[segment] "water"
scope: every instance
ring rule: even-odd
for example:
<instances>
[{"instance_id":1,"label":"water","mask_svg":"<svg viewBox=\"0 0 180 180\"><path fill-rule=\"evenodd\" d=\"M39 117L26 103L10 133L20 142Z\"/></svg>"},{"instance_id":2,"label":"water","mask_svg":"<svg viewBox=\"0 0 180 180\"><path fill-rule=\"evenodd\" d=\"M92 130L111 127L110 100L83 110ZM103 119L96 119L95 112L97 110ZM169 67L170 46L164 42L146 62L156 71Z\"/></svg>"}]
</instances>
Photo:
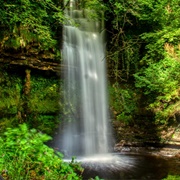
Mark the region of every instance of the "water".
<instances>
[{"instance_id":1,"label":"water","mask_svg":"<svg viewBox=\"0 0 180 180\"><path fill-rule=\"evenodd\" d=\"M82 175L83 179L86 180L91 178L95 178L97 176L102 179L107 180L160 180L167 177L169 174L174 175L179 175L180 169L180 162L173 158L153 156L149 154L141 154L133 153L129 154L125 153L126 154L120 153L107 153L109 154L93 155L95 156L78 157L77 161L81 162L81 164L84 168L84 171ZM67 160L65 161L71 161L69 160L65 159Z\"/></svg>"},{"instance_id":2,"label":"water","mask_svg":"<svg viewBox=\"0 0 180 180\"><path fill-rule=\"evenodd\" d=\"M104 156L107 158L101 159L100 157L92 159L85 159L81 161L83 166L85 170L83 174L83 179L95 178L97 176L106 180L138 180L142 179L143 180L147 179L152 180L160 180L166 177L168 173L169 169L169 165L167 160L160 158L155 157L146 155L130 154L112 154L109 156Z\"/></svg>"},{"instance_id":3,"label":"water","mask_svg":"<svg viewBox=\"0 0 180 180\"><path fill-rule=\"evenodd\" d=\"M112 139L110 127L108 120L109 118L107 102L106 81L106 67L104 42L103 23L90 21L86 17L86 12L78 9L77 5L75 8L76 1L70 0L70 8L65 13L73 18L78 27L76 27L69 25L64 26L63 40L63 55L64 65L68 68L64 75L65 85L65 100L64 104L65 108L64 121L61 125L51 144L51 146L63 152L65 157L64 161L71 161L71 156L76 156L77 161L80 161L84 168L83 179L94 178L98 176L107 180L146 179L154 179L159 180L166 177L170 171L169 167L179 166L179 164L170 165L168 160L161 158L139 154L117 154L109 153L109 143Z\"/></svg>"},{"instance_id":4,"label":"water","mask_svg":"<svg viewBox=\"0 0 180 180\"><path fill-rule=\"evenodd\" d=\"M70 10L66 10L66 14L70 15L78 25L78 27L74 27L69 25L64 26L63 43L63 57L64 63L67 68L67 70L64 75L65 83L65 101L67 114L65 117L66 122L63 128L61 147L60 147L68 156L81 155L85 156L90 155L104 153L108 153L108 146L110 130L108 126L108 114L106 86L106 70L105 51L103 37L104 32L101 32L101 23L92 21L87 19L84 11L74 8L74 1L70 1Z\"/></svg>"}]
</instances>

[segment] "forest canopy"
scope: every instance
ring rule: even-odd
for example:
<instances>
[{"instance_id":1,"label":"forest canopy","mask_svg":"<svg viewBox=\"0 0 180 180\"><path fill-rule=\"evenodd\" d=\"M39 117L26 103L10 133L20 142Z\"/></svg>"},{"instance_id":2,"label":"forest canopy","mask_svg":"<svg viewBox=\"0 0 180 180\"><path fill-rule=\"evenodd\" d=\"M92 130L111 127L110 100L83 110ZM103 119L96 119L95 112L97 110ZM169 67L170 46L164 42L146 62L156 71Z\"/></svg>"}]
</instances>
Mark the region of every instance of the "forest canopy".
<instances>
[{"instance_id":1,"label":"forest canopy","mask_svg":"<svg viewBox=\"0 0 180 180\"><path fill-rule=\"evenodd\" d=\"M0 3L1 4L0 11L0 29L1 27L0 36L0 42L1 48L5 49L10 48L16 49L20 48L24 48L28 49L28 46L35 46L41 50L55 48L57 41L57 30L62 23L64 19L62 8L62 2L60 1L44 0L40 1L36 0L6 0L8 1L1 0Z\"/></svg>"},{"instance_id":2,"label":"forest canopy","mask_svg":"<svg viewBox=\"0 0 180 180\"><path fill-rule=\"evenodd\" d=\"M156 123L166 123L171 119L177 120L177 117L180 111L180 72L180 19L179 21L180 14L179 10L180 1L170 0L157 1L153 0L131 0L127 1L121 0L111 0L107 2L104 0L104 5L107 10L106 15L107 21L111 22L111 26L106 27L110 37L110 48L108 48L108 62L113 64L112 72L118 82L134 83L136 90L137 90L146 97L146 109L151 111L155 116Z\"/></svg>"}]
</instances>

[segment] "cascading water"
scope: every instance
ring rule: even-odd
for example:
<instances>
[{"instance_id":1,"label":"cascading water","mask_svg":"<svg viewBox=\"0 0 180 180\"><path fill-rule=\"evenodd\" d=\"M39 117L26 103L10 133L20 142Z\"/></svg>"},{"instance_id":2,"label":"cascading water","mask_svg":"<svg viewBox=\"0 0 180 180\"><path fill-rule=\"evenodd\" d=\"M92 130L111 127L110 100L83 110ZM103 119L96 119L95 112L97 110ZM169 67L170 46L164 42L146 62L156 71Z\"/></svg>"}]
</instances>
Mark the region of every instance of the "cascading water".
<instances>
[{"instance_id":1,"label":"cascading water","mask_svg":"<svg viewBox=\"0 0 180 180\"><path fill-rule=\"evenodd\" d=\"M76 1L70 0L70 8L66 12L78 25L78 27L74 27L69 25L64 26L63 57L64 63L67 67L64 77L65 81L65 103L67 108L69 121L63 129L63 134L61 148L68 156L77 155L91 155L103 153L108 153L108 138L110 131L108 128L108 113L106 87L106 65L104 49L104 45L102 27L102 23L90 21L86 17L86 12L79 10L75 7Z\"/></svg>"},{"instance_id":2,"label":"cascading water","mask_svg":"<svg viewBox=\"0 0 180 180\"><path fill-rule=\"evenodd\" d=\"M108 113L106 89L106 67L103 36L103 23L90 21L86 17L86 12L78 9L75 5L80 1L77 0L70 0L70 7L64 12L72 18L73 18L78 27L68 25L64 26L63 40L63 56L64 64L67 69L64 75L65 85L65 100L64 104L65 108L64 122L55 136L50 145L58 149L63 152L67 161L71 160L71 156L76 156L85 169L83 173L83 179L95 178L97 175L101 178L110 179L159 179L167 174L162 170L167 168L166 162L162 159L160 162L159 159L144 156L128 155L108 153L108 149L109 143L112 138L108 123Z\"/></svg>"}]
</instances>

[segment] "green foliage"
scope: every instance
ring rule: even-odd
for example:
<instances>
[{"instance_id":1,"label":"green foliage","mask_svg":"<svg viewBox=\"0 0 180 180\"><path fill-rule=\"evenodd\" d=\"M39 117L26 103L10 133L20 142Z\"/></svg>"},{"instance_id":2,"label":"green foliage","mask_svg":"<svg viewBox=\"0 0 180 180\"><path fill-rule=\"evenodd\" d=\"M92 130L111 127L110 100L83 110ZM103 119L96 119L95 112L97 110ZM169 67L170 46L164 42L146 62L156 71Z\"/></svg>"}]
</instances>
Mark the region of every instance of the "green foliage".
<instances>
[{"instance_id":1,"label":"green foliage","mask_svg":"<svg viewBox=\"0 0 180 180\"><path fill-rule=\"evenodd\" d=\"M15 126L20 122L22 122L26 120L29 125L49 134L54 130L52 129L56 127L59 122L59 113L61 113L60 109L62 109L62 102L60 101L62 94L60 87L60 83L58 78L53 77L49 78L40 76L39 77L32 75L30 85L30 93L27 98L23 93L24 79L20 75L12 73L12 74L6 72L5 70L1 69L0 76L0 132L4 131L5 127L11 127ZM27 102L26 113L24 109L25 102Z\"/></svg>"},{"instance_id":2,"label":"green foliage","mask_svg":"<svg viewBox=\"0 0 180 180\"><path fill-rule=\"evenodd\" d=\"M58 24L63 22L64 17L61 8L56 5L51 0L43 1L25 0L21 0L11 1L13 0L3 1L1 0L0 3L1 4L0 11L1 13L0 22L1 31L0 35L1 45L3 48L13 48L15 49L28 47L26 46L35 44L40 50L49 49L54 47L56 43L55 34L53 31Z\"/></svg>"},{"instance_id":3,"label":"green foliage","mask_svg":"<svg viewBox=\"0 0 180 180\"><path fill-rule=\"evenodd\" d=\"M28 102L28 110L29 112L27 116L28 120L32 127L35 127L40 130L49 134L52 133L53 130L59 122L59 113L61 113L62 103L60 100L62 95L60 82L59 79L51 77L52 78L47 78L40 76L36 76L32 75L31 78L31 90Z\"/></svg>"},{"instance_id":4,"label":"green foliage","mask_svg":"<svg viewBox=\"0 0 180 180\"><path fill-rule=\"evenodd\" d=\"M179 26L180 22L179 20L180 14L178 10L179 5L179 1L171 1L165 0L161 1L149 0L151 1L141 0L136 1L132 0L128 1L120 0L110 0L110 1L103 3L107 10L105 19L108 21L108 32L111 37L111 41L109 45L109 50L107 58L110 65L111 75L115 77L118 80L128 80L134 73L138 72L140 65L144 65L161 60L164 56L164 46L167 42L172 44L177 45L179 41Z\"/></svg>"},{"instance_id":5,"label":"green foliage","mask_svg":"<svg viewBox=\"0 0 180 180\"><path fill-rule=\"evenodd\" d=\"M48 134L50 134L54 133L54 129L59 125L60 119L58 115L50 114L44 114L38 113L40 114L35 114L35 115L33 114L29 116L30 121L30 125L33 121L33 123L32 127L36 127L40 130Z\"/></svg>"},{"instance_id":6,"label":"green foliage","mask_svg":"<svg viewBox=\"0 0 180 180\"><path fill-rule=\"evenodd\" d=\"M21 77L17 76L18 75L9 76L9 74L5 71L2 69L0 69L1 70L0 73L0 132L1 132L7 127L12 127L13 125L17 125L19 120L18 119L18 114L22 109L22 101L21 97L22 87L22 81Z\"/></svg>"},{"instance_id":7,"label":"green foliage","mask_svg":"<svg viewBox=\"0 0 180 180\"><path fill-rule=\"evenodd\" d=\"M56 152L43 143L51 139L50 137L45 134L39 133L34 129L28 130L27 124L23 124L18 127L13 129L9 127L4 134L0 139L0 156L1 154L0 163L0 171L4 178L5 179L23 180L28 179L42 179L53 180L62 179L77 180L81 179L81 175L79 175L75 172L82 173L83 170L80 165L73 160L69 163L63 162L61 153Z\"/></svg>"},{"instance_id":8,"label":"green foliage","mask_svg":"<svg viewBox=\"0 0 180 180\"><path fill-rule=\"evenodd\" d=\"M141 59L145 63L150 64L154 62L158 62L159 60L163 59L165 54L164 47L166 43L170 43L174 45L178 45L179 43L180 31L179 29L180 21L179 22L180 13L178 10L179 2L174 0L170 1L166 0L160 1L151 1L139 0L140 5L138 9L137 10L138 14L138 18L142 21L152 26L151 31L145 31L145 32L141 34L141 38L148 44L146 46L147 52L143 58ZM150 9L149 10L150 13L147 13L146 9Z\"/></svg>"},{"instance_id":9,"label":"green foliage","mask_svg":"<svg viewBox=\"0 0 180 180\"><path fill-rule=\"evenodd\" d=\"M168 120L174 118L174 115L180 111L179 91L180 77L179 73L180 69L180 54L179 41L180 35L179 26L180 22L176 20L180 15L178 9L177 2L173 1L162 1L155 4L152 13L149 17L145 16L141 16L141 19L146 20L151 20L156 22L156 26L154 28L152 32L146 32L141 35L142 39L146 41L147 45L146 46L147 51L141 61L142 65L145 65L139 72L135 74L136 83L136 87L142 88L144 92L151 100L151 103L149 100L148 108L152 110L155 114L156 122L165 124L168 123Z\"/></svg>"},{"instance_id":10,"label":"green foliage","mask_svg":"<svg viewBox=\"0 0 180 180\"><path fill-rule=\"evenodd\" d=\"M31 93L29 101L29 109L31 112L46 113L55 113L59 112L59 98L60 100L59 93L59 80L53 79L48 79L41 77L35 78L37 77L32 77L31 80Z\"/></svg>"},{"instance_id":11,"label":"green foliage","mask_svg":"<svg viewBox=\"0 0 180 180\"><path fill-rule=\"evenodd\" d=\"M131 87L125 86L120 86L121 85L116 82L116 83L109 87L110 99L110 106L112 107L112 111L113 111L117 118L117 120L127 123L129 123L133 121L133 114L135 114L137 110L137 98L138 98L136 93L129 88Z\"/></svg>"},{"instance_id":12,"label":"green foliage","mask_svg":"<svg viewBox=\"0 0 180 180\"><path fill-rule=\"evenodd\" d=\"M180 112L180 102L179 93L180 77L179 73L180 69L180 62L175 60L171 58L167 58L163 60L158 62L151 65L147 68L136 74L135 73L136 83L136 87L144 89L144 93L149 96L150 99L151 97L151 102L149 105L149 109L150 109L155 112L156 117L156 121L162 123L166 123L170 117L173 117L179 110Z\"/></svg>"},{"instance_id":13,"label":"green foliage","mask_svg":"<svg viewBox=\"0 0 180 180\"><path fill-rule=\"evenodd\" d=\"M141 48L141 43L140 34L142 33L142 29L146 29L148 27L143 27L139 21L135 16L136 12L135 10L138 6L136 2L132 0L131 1L117 0L111 0L104 4L106 7L105 19L106 19L108 25L107 30L110 41L108 43L108 51L107 58L110 71L112 77L115 77L116 81L123 81L127 82L132 79L132 74L138 71L139 67L138 63L141 55L140 56L139 52Z\"/></svg>"},{"instance_id":14,"label":"green foliage","mask_svg":"<svg viewBox=\"0 0 180 180\"><path fill-rule=\"evenodd\" d=\"M1 116L5 114L16 114L18 110L19 104L21 103L20 96L22 89L22 80L17 76L8 76L8 74L4 71L2 70L0 74L0 100L1 98L0 104L0 108Z\"/></svg>"},{"instance_id":15,"label":"green foliage","mask_svg":"<svg viewBox=\"0 0 180 180\"><path fill-rule=\"evenodd\" d=\"M0 117L0 134L5 131L6 128L9 127L16 127L19 122L19 120L17 116L3 116L5 117Z\"/></svg>"},{"instance_id":16,"label":"green foliage","mask_svg":"<svg viewBox=\"0 0 180 180\"><path fill-rule=\"evenodd\" d=\"M113 49L108 52L107 57L108 63L110 64L110 68L111 76L113 76L114 77L116 81L121 81L128 82L128 81L132 76L133 73L138 71L138 67L139 53L140 45L136 44L138 43L138 37L126 36L123 32L122 35L119 31L119 35L118 33L111 43L113 44ZM133 38L137 39L135 41L131 39ZM119 47L124 46L121 48Z\"/></svg>"},{"instance_id":17,"label":"green foliage","mask_svg":"<svg viewBox=\"0 0 180 180\"><path fill-rule=\"evenodd\" d=\"M164 180L179 180L180 178L180 176L176 175L167 175L169 176L163 179Z\"/></svg>"},{"instance_id":18,"label":"green foliage","mask_svg":"<svg viewBox=\"0 0 180 180\"><path fill-rule=\"evenodd\" d=\"M166 58L156 63L152 64L147 68L143 69L138 73L135 74L136 82L136 87L143 87L145 88L144 93L147 94L154 93L158 93L162 95L165 94L167 94L167 98L164 99L167 100L170 98L168 94L169 93L173 93L177 88L180 82L179 69L180 71L180 62L170 58Z\"/></svg>"},{"instance_id":19,"label":"green foliage","mask_svg":"<svg viewBox=\"0 0 180 180\"><path fill-rule=\"evenodd\" d=\"M100 20L104 21L104 15L103 15L106 10L107 10L105 5L101 2L98 0L84 0L83 2L82 0L82 5L81 5L84 9L88 10L87 16L92 20Z\"/></svg>"},{"instance_id":20,"label":"green foliage","mask_svg":"<svg viewBox=\"0 0 180 180\"><path fill-rule=\"evenodd\" d=\"M115 78L116 81L121 82L133 80L132 76L134 73L135 81L135 87L140 89L144 94L147 99L145 108L151 110L155 116L156 122L166 124L169 120L174 118L174 115L180 111L179 91L180 77L179 73L180 69L180 51L179 44L180 32L179 28L180 24L179 17L180 17L179 2L174 0L170 1L166 0L161 1L149 0L138 0L136 1L132 0L128 1L120 0L111 0L104 4L108 10L106 13L106 19L110 25L108 27L109 33L111 36L110 46L107 58L111 76ZM121 114L117 113L120 119L125 117L126 113L122 112ZM118 107L121 107L121 103L119 103ZM120 95L118 99L122 99Z\"/></svg>"},{"instance_id":21,"label":"green foliage","mask_svg":"<svg viewBox=\"0 0 180 180\"><path fill-rule=\"evenodd\" d=\"M91 178L88 180L104 180L102 179L97 176L95 178Z\"/></svg>"}]
</instances>

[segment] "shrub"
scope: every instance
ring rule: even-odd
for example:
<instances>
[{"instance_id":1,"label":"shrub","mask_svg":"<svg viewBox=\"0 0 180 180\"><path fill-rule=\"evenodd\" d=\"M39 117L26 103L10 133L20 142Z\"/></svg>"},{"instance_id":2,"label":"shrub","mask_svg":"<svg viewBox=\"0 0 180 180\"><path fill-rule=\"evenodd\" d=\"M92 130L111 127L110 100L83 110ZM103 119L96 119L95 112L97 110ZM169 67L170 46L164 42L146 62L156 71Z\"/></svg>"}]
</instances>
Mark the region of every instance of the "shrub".
<instances>
[{"instance_id":1,"label":"shrub","mask_svg":"<svg viewBox=\"0 0 180 180\"><path fill-rule=\"evenodd\" d=\"M0 171L4 178L4 179L23 180L31 179L36 180L44 179L51 180L56 180L60 179L69 180L74 179L72 180L77 180L81 179L81 174L83 170L80 165L73 160L69 163L63 161L62 158L63 157L61 153L55 151L43 143L51 139L51 137L45 134L43 134L34 129L28 130L27 124L22 124L17 128L7 128L7 130L0 139Z\"/></svg>"},{"instance_id":2,"label":"shrub","mask_svg":"<svg viewBox=\"0 0 180 180\"><path fill-rule=\"evenodd\" d=\"M180 179L180 176L176 175L167 175L169 176L163 179L164 180L176 180Z\"/></svg>"}]
</instances>

